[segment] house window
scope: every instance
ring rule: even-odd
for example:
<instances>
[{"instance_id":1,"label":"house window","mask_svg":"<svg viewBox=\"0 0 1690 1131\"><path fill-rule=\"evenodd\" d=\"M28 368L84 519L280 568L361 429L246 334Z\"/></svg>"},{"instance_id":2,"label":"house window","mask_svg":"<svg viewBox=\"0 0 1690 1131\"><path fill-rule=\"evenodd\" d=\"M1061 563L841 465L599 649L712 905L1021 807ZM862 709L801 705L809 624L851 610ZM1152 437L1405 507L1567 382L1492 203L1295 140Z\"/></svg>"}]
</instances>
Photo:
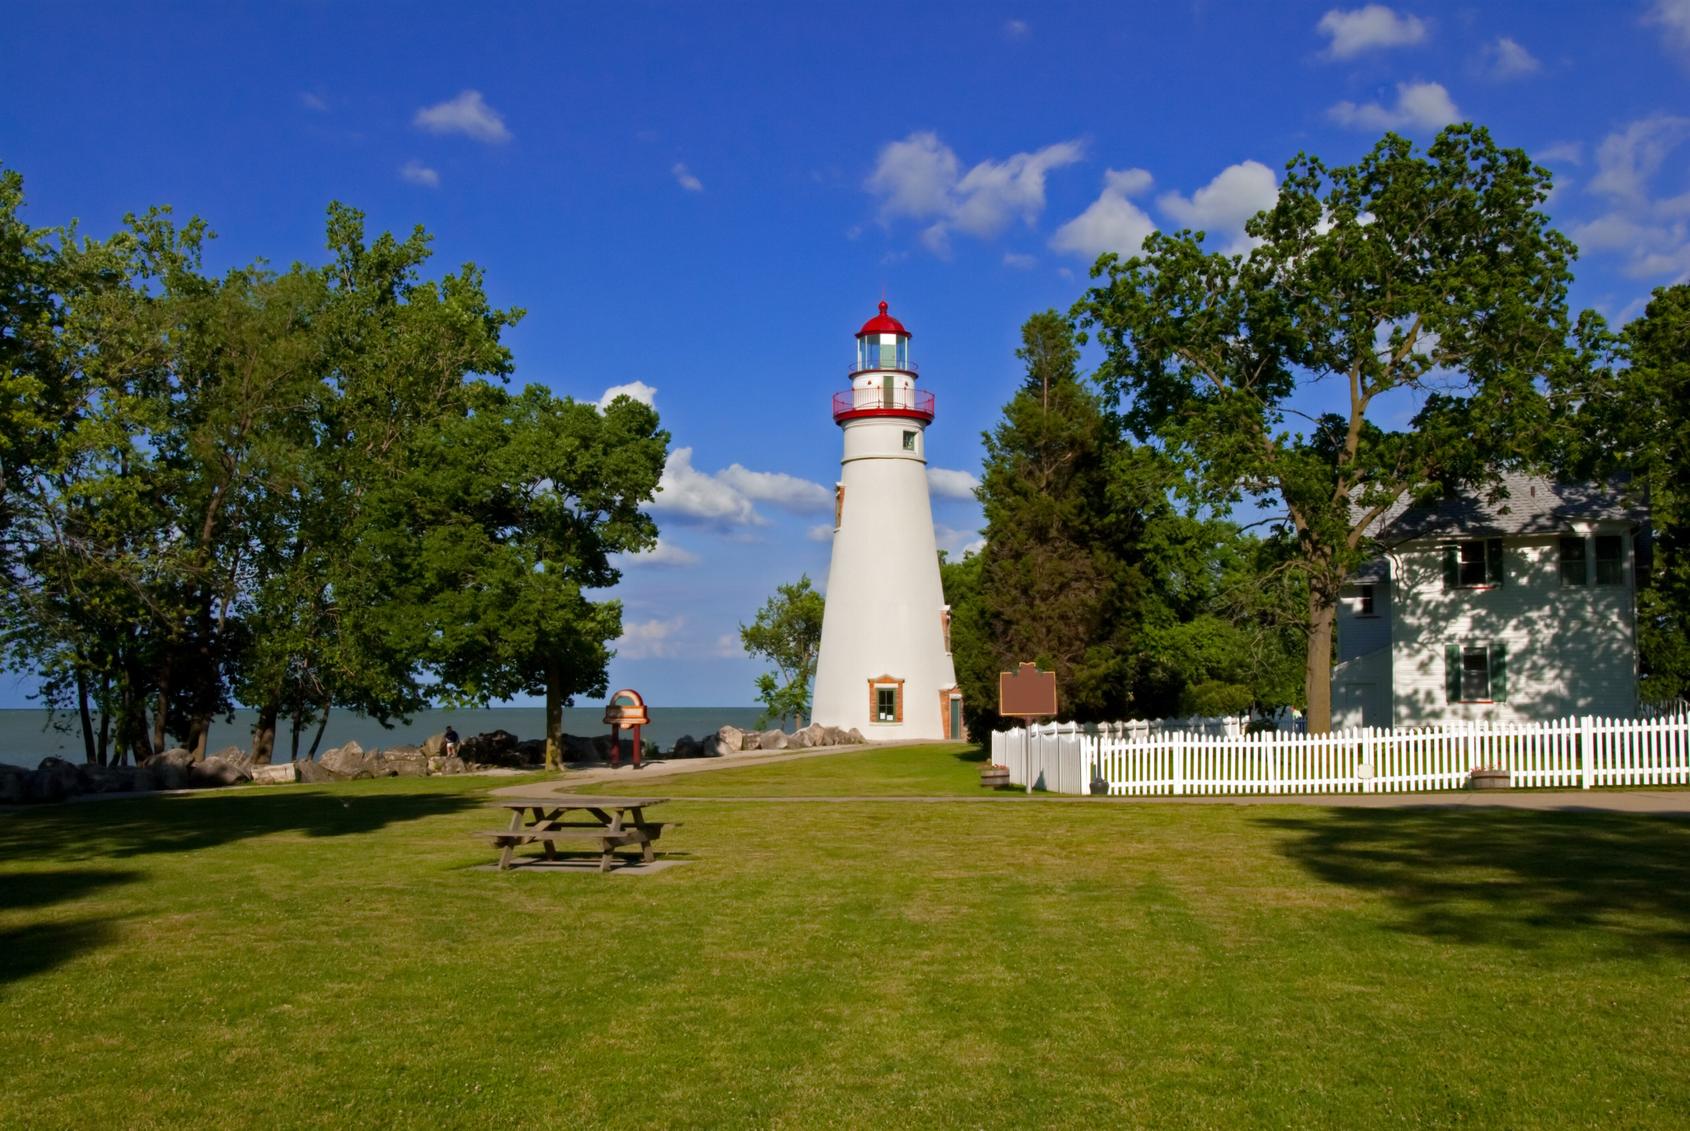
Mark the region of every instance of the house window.
<instances>
[{"instance_id":1,"label":"house window","mask_svg":"<svg viewBox=\"0 0 1690 1131\"><path fill-rule=\"evenodd\" d=\"M1487 643L1450 644L1446 646L1446 690L1450 702L1500 702L1506 698L1506 649L1501 641Z\"/></svg>"},{"instance_id":2,"label":"house window","mask_svg":"<svg viewBox=\"0 0 1690 1131\"><path fill-rule=\"evenodd\" d=\"M836 530L842 526L842 516L843 502L845 495L845 485L842 483L836 483L834 526Z\"/></svg>"},{"instance_id":3,"label":"house window","mask_svg":"<svg viewBox=\"0 0 1690 1131\"><path fill-rule=\"evenodd\" d=\"M1375 607L1375 586L1371 584L1360 585L1357 615L1363 617L1371 617L1376 616Z\"/></svg>"},{"instance_id":4,"label":"house window","mask_svg":"<svg viewBox=\"0 0 1690 1131\"><path fill-rule=\"evenodd\" d=\"M904 680L888 675L883 675L868 681L870 720L874 723L901 723L903 719L903 698Z\"/></svg>"},{"instance_id":5,"label":"house window","mask_svg":"<svg viewBox=\"0 0 1690 1131\"><path fill-rule=\"evenodd\" d=\"M1501 585L1503 580L1503 547L1500 539L1473 540L1447 545L1444 552L1444 588L1476 588Z\"/></svg>"},{"instance_id":6,"label":"house window","mask_svg":"<svg viewBox=\"0 0 1690 1131\"><path fill-rule=\"evenodd\" d=\"M951 641L951 613L948 606L941 610L941 626L945 653L950 654L952 650Z\"/></svg>"},{"instance_id":7,"label":"house window","mask_svg":"<svg viewBox=\"0 0 1690 1131\"><path fill-rule=\"evenodd\" d=\"M903 450L914 452L916 444L916 432L912 431L904 431L902 434L902 440Z\"/></svg>"},{"instance_id":8,"label":"house window","mask_svg":"<svg viewBox=\"0 0 1690 1131\"><path fill-rule=\"evenodd\" d=\"M1559 538L1559 571L1562 586L1582 586L1587 584L1586 552L1586 542L1583 537L1572 536Z\"/></svg>"},{"instance_id":9,"label":"house window","mask_svg":"<svg viewBox=\"0 0 1690 1131\"><path fill-rule=\"evenodd\" d=\"M1595 584L1607 586L1622 585L1624 580L1623 540L1620 535L1597 535L1594 540L1595 546Z\"/></svg>"}]
</instances>

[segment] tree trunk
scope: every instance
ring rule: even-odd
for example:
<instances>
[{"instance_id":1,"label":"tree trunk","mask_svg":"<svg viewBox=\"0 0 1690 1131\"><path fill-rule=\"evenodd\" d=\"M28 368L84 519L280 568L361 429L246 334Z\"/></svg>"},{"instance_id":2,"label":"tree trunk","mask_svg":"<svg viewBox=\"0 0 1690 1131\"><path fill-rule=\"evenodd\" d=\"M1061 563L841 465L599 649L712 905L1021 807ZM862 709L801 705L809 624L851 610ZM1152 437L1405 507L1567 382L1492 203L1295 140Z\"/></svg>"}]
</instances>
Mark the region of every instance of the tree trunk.
<instances>
[{"instance_id":1,"label":"tree trunk","mask_svg":"<svg viewBox=\"0 0 1690 1131\"><path fill-rule=\"evenodd\" d=\"M309 758L315 759L325 732L332 704L326 700L322 703L319 722L309 752Z\"/></svg>"},{"instance_id":2,"label":"tree trunk","mask_svg":"<svg viewBox=\"0 0 1690 1131\"><path fill-rule=\"evenodd\" d=\"M89 764L98 764L97 757L103 762L103 750L97 751L91 716L86 675L82 669L79 657L75 677L79 719L85 752L85 761Z\"/></svg>"},{"instance_id":3,"label":"tree trunk","mask_svg":"<svg viewBox=\"0 0 1690 1131\"><path fill-rule=\"evenodd\" d=\"M271 763L274 751L279 711L279 703L274 699L270 699L261 706L252 734L252 751L254 765L267 765Z\"/></svg>"},{"instance_id":4,"label":"tree trunk","mask_svg":"<svg viewBox=\"0 0 1690 1131\"><path fill-rule=\"evenodd\" d=\"M299 740L303 717L303 702L297 700L291 718L291 733L290 756L291 760L297 761L299 756Z\"/></svg>"},{"instance_id":5,"label":"tree trunk","mask_svg":"<svg viewBox=\"0 0 1690 1131\"><path fill-rule=\"evenodd\" d=\"M1311 578L1308 611L1309 634L1307 644L1305 678L1306 712L1305 721L1307 733L1328 733L1331 726L1331 679L1337 587L1319 578Z\"/></svg>"},{"instance_id":6,"label":"tree trunk","mask_svg":"<svg viewBox=\"0 0 1690 1131\"><path fill-rule=\"evenodd\" d=\"M168 713L172 660L167 657L162 666L158 676L157 705L151 732L151 744L154 750L166 749Z\"/></svg>"},{"instance_id":7,"label":"tree trunk","mask_svg":"<svg viewBox=\"0 0 1690 1131\"><path fill-rule=\"evenodd\" d=\"M545 764L548 769L556 768L561 769L563 760L563 705L562 674L555 662L547 665L546 682L545 727Z\"/></svg>"},{"instance_id":8,"label":"tree trunk","mask_svg":"<svg viewBox=\"0 0 1690 1131\"><path fill-rule=\"evenodd\" d=\"M107 765L110 748L111 714L110 705L110 676L102 672L100 695L100 714L98 740L98 762L102 765Z\"/></svg>"},{"instance_id":9,"label":"tree trunk","mask_svg":"<svg viewBox=\"0 0 1690 1131\"><path fill-rule=\"evenodd\" d=\"M208 742L211 725L210 714L202 715L197 714L192 721L184 744L194 755L197 759L203 759L208 752Z\"/></svg>"}]
</instances>

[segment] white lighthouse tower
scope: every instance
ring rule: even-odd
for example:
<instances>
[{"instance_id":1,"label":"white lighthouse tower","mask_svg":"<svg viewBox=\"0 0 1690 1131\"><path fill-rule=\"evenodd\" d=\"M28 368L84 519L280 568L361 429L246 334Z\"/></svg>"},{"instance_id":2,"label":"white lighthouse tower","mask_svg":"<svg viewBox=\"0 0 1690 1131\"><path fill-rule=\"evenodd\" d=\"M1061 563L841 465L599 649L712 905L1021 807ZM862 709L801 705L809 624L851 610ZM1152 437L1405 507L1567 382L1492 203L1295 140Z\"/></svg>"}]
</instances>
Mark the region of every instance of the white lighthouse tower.
<instances>
[{"instance_id":1,"label":"white lighthouse tower","mask_svg":"<svg viewBox=\"0 0 1690 1131\"><path fill-rule=\"evenodd\" d=\"M915 389L917 371L908 354L910 334L881 301L878 313L859 330L849 390L833 396L833 417L843 430L842 472L836 488L833 543L815 685L813 716L818 723L858 729L870 741L962 737L961 702L950 651L949 610L942 593L926 472L924 433L934 417L934 395Z\"/></svg>"}]
</instances>

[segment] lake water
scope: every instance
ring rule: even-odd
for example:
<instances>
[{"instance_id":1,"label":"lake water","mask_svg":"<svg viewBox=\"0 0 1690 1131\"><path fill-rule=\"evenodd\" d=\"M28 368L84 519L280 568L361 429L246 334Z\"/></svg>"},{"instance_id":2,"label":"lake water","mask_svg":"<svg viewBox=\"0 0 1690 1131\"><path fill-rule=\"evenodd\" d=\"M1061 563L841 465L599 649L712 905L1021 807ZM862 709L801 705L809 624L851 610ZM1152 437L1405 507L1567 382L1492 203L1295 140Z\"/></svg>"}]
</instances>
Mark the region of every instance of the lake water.
<instances>
[{"instance_id":1,"label":"lake water","mask_svg":"<svg viewBox=\"0 0 1690 1131\"><path fill-rule=\"evenodd\" d=\"M388 730L372 719L343 712L332 713L318 753L353 740L368 750L408 743L419 744L451 725L464 737L503 728L523 739L544 737L544 713L541 707L506 707L459 711L427 710ZM51 754L79 764L85 757L80 731L74 716L58 716L56 721L68 729L51 729L47 711L32 709L0 709L0 762L32 768ZM726 723L745 729L755 726L761 709L754 707L649 707L652 723L642 728L642 738L667 750L682 734L702 738ZM238 710L231 721L214 720L207 748L212 751L231 745L249 747L256 713ZM602 720L603 708L598 706L565 709L565 732L576 735L610 734ZM291 731L284 723L277 738L277 761L289 758ZM300 734L300 755L308 752L315 730L314 725Z\"/></svg>"}]
</instances>

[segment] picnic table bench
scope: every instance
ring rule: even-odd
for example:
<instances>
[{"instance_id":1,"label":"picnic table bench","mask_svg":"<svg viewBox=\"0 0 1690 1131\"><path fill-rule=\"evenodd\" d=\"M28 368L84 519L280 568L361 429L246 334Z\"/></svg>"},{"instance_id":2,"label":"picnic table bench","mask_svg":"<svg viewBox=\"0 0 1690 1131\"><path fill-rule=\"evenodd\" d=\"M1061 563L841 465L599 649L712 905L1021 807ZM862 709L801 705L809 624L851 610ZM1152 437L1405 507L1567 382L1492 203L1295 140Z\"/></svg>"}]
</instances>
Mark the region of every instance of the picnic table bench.
<instances>
[{"instance_id":1,"label":"picnic table bench","mask_svg":"<svg viewBox=\"0 0 1690 1131\"><path fill-rule=\"evenodd\" d=\"M511 812L507 829L472 834L490 840L500 849L499 870L510 869L516 846L540 842L546 860L557 860L556 845L571 841L585 841L600 847L600 872L607 872L616 859L615 848L638 844L643 863L654 860L652 846L666 827L675 827L679 822L647 821L644 810L663 802L664 798L548 794L529 796L505 796L489 806Z\"/></svg>"}]
</instances>

